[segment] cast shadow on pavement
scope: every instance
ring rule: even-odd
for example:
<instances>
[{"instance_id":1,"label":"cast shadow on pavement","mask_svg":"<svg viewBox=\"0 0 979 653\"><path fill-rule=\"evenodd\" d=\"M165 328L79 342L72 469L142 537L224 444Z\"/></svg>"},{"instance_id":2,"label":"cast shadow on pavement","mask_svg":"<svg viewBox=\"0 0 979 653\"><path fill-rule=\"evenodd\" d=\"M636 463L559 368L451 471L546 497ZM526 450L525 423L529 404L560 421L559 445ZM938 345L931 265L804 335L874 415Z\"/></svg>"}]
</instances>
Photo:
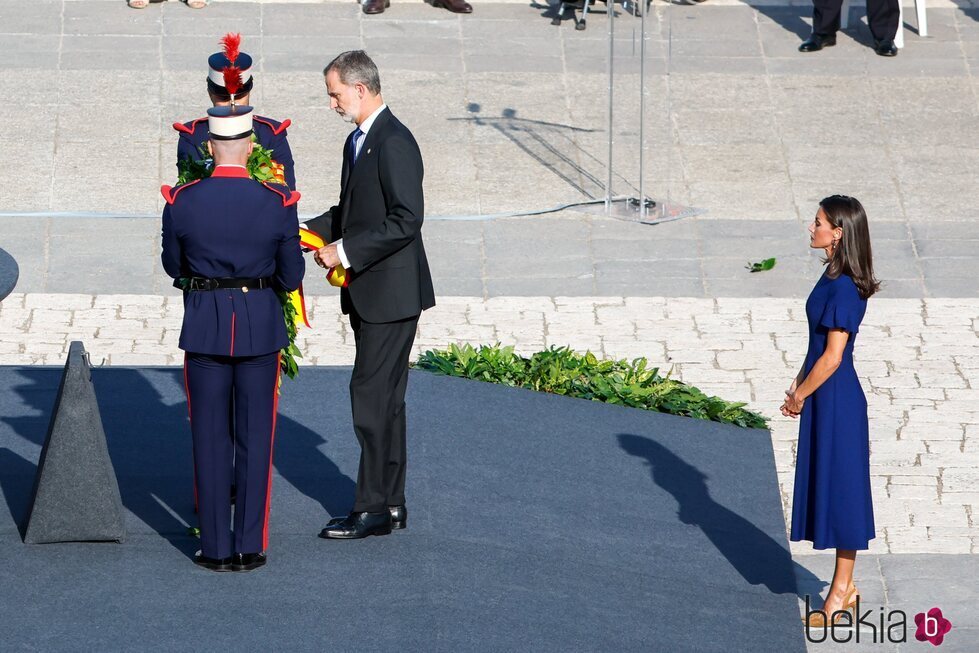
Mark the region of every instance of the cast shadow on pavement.
<instances>
[{"instance_id":1,"label":"cast shadow on pavement","mask_svg":"<svg viewBox=\"0 0 979 653\"><path fill-rule=\"evenodd\" d=\"M167 369L95 368L93 375L109 451L124 506L150 528L190 558L198 547L198 540L188 534L187 527L197 523L194 511L193 464L186 404L172 389L182 387L182 370ZM325 438L280 413L277 423L274 465L286 482L321 505L331 516L342 515L352 502L355 484L319 448ZM16 434L39 447L43 445L62 369L20 368L16 373L27 382L12 388L34 415L2 418ZM37 465L5 447L0 449L0 482L11 517L23 536Z\"/></svg>"},{"instance_id":2,"label":"cast shadow on pavement","mask_svg":"<svg viewBox=\"0 0 979 653\"><path fill-rule=\"evenodd\" d=\"M631 434L618 434L619 444L625 452L643 460L649 467L652 480L675 498L678 504L677 515L681 522L699 527L709 540L746 582L752 585L765 585L773 594L795 594L801 598L807 592L811 594L814 587L827 585L806 569L792 560L789 551L750 521L717 502L711 497L704 474L661 444L649 438Z\"/></svg>"},{"instance_id":3,"label":"cast shadow on pavement","mask_svg":"<svg viewBox=\"0 0 979 653\"><path fill-rule=\"evenodd\" d=\"M589 129L563 124L517 117L517 109L504 108L500 116L480 115L482 108L480 104L473 102L467 108L472 117L465 118L450 118L446 120L471 122L476 128L487 128L496 130L527 155L540 164L542 168L556 175L574 189L589 199L603 197L605 193L607 163L581 146L575 139L576 134L602 133L602 130ZM617 180L636 190L626 178L616 174ZM527 184L534 184L534 179L527 179Z\"/></svg>"}]
</instances>

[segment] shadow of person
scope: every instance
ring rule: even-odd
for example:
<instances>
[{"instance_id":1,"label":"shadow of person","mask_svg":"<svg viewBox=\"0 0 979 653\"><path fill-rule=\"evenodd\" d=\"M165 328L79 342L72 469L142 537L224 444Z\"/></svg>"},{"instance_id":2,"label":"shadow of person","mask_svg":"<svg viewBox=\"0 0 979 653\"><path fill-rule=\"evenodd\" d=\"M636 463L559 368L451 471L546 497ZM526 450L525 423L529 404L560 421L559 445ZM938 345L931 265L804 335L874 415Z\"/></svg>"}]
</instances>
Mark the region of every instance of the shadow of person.
<instances>
[{"instance_id":1,"label":"shadow of person","mask_svg":"<svg viewBox=\"0 0 979 653\"><path fill-rule=\"evenodd\" d=\"M110 456L118 483L123 504L135 517L190 558L199 546L199 540L187 533L188 526L198 524L194 511L192 447L183 384L182 370L178 368L94 368L93 378ZM273 461L285 480L322 505L332 515L341 514L341 505L352 501L355 483L317 448L326 440L304 426L279 414L277 431L284 436L277 439ZM23 414L0 418L20 437L40 447L44 441L62 371L56 368L20 368L6 372L16 374L23 382L12 387L32 415ZM37 464L4 448L1 482L12 519L23 529Z\"/></svg>"},{"instance_id":2,"label":"shadow of person","mask_svg":"<svg viewBox=\"0 0 979 653\"><path fill-rule=\"evenodd\" d=\"M709 540L748 584L766 586L770 592L777 594L795 594L801 598L803 586L808 590L822 582L806 569L792 560L788 550L748 520L715 501L710 495L706 475L661 444L649 438L630 434L618 434L619 445L626 453L644 460L649 467L653 481L674 497L678 504L677 516L683 523L699 527Z\"/></svg>"},{"instance_id":3,"label":"shadow of person","mask_svg":"<svg viewBox=\"0 0 979 653\"><path fill-rule=\"evenodd\" d=\"M153 384L147 375L154 372L120 368L93 368L92 376L110 457L124 507L189 558L197 548L196 543L187 533L187 525L195 522L193 514L189 440L183 439L178 435L185 426L186 412L183 406L165 402L158 387L162 382L176 385L175 373L158 371ZM12 388L32 414L2 418L16 434L39 447L43 446L62 372L60 368L18 368L13 372L26 382ZM22 493L14 489L16 506L8 502L12 517L24 528L31 492ZM30 470L21 464L21 473L28 472L32 488L37 464L21 458ZM132 536L131 524L126 528Z\"/></svg>"},{"instance_id":4,"label":"shadow of person","mask_svg":"<svg viewBox=\"0 0 979 653\"><path fill-rule=\"evenodd\" d=\"M33 486L36 465L13 451L5 447L0 447L0 491L3 495L12 520L23 540L25 536L27 523L27 510L31 497Z\"/></svg>"},{"instance_id":5,"label":"shadow of person","mask_svg":"<svg viewBox=\"0 0 979 653\"><path fill-rule=\"evenodd\" d=\"M478 128L489 128L495 130L543 168L567 183L571 188L589 199L600 197L604 191L605 182L602 171L603 161L580 145L577 139L578 134L593 134L596 130L559 123L518 117L516 108L504 108L499 116L490 116L482 113L481 104L473 102L466 106L470 116L465 118L447 118L448 121L466 121ZM629 184L625 178L619 177L619 181Z\"/></svg>"},{"instance_id":6,"label":"shadow of person","mask_svg":"<svg viewBox=\"0 0 979 653\"><path fill-rule=\"evenodd\" d=\"M334 461L320 451L319 447L326 442L325 438L292 419L285 418L280 414L277 421L275 449L273 458L275 468L283 478L298 491L321 505L331 517L344 516L350 512L355 494L355 482L341 471Z\"/></svg>"},{"instance_id":7,"label":"shadow of person","mask_svg":"<svg viewBox=\"0 0 979 653\"><path fill-rule=\"evenodd\" d=\"M805 6L754 6L755 10L783 28L787 31L797 36L801 42L810 36L812 29L811 25L806 19L812 17L812 5Z\"/></svg>"}]
</instances>

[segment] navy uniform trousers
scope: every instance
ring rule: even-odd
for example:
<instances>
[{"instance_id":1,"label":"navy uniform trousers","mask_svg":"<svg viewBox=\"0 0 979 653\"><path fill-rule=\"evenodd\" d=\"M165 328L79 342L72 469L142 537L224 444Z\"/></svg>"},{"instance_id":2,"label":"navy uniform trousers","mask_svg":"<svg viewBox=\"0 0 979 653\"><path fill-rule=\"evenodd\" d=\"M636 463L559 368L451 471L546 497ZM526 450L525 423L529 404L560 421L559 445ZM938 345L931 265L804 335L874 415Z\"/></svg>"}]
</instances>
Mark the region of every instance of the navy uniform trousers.
<instances>
[{"instance_id":1,"label":"navy uniform trousers","mask_svg":"<svg viewBox=\"0 0 979 653\"><path fill-rule=\"evenodd\" d=\"M867 0L867 14L869 27L874 38L878 40L893 40L897 33L900 9L898 0ZM840 28L840 22L843 0L813 0L813 33L824 37L834 35Z\"/></svg>"},{"instance_id":2,"label":"navy uniform trousers","mask_svg":"<svg viewBox=\"0 0 979 653\"><path fill-rule=\"evenodd\" d=\"M194 470L201 533L202 555L217 559L230 557L234 553L257 553L268 549L268 529L271 492L271 464L277 408L280 355L276 352L264 355L237 357L187 353L185 359L185 380L193 444ZM228 499L233 482L237 488L233 533L229 528L232 508Z\"/></svg>"}]
</instances>

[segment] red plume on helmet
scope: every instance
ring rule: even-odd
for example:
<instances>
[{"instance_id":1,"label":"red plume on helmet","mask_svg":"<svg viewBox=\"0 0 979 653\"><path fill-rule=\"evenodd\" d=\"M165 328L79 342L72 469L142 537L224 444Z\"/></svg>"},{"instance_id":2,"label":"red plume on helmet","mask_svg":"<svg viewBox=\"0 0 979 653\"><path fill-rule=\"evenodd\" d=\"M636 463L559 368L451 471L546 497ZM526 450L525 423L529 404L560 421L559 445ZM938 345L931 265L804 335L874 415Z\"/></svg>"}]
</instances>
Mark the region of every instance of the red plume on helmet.
<instances>
[{"instance_id":1,"label":"red plume on helmet","mask_svg":"<svg viewBox=\"0 0 979 653\"><path fill-rule=\"evenodd\" d=\"M222 71L226 89L232 100L232 104L234 104L235 96L241 89L243 84L242 80L241 71L238 67L234 66L226 67Z\"/></svg>"},{"instance_id":2,"label":"red plume on helmet","mask_svg":"<svg viewBox=\"0 0 979 653\"><path fill-rule=\"evenodd\" d=\"M227 33L220 41L224 49L224 53L230 64L234 65L239 55L240 50L241 37L240 33Z\"/></svg>"}]
</instances>

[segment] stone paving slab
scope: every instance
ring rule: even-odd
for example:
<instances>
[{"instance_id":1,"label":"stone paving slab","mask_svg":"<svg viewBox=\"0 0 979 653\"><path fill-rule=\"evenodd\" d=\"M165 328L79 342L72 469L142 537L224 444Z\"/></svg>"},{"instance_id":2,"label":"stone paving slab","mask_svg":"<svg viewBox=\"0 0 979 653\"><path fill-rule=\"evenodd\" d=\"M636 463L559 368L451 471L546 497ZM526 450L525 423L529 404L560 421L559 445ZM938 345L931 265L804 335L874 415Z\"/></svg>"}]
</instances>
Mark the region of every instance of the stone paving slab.
<instances>
[{"instance_id":1,"label":"stone paving slab","mask_svg":"<svg viewBox=\"0 0 979 653\"><path fill-rule=\"evenodd\" d=\"M809 249L806 228L799 220L727 220L701 216L653 226L639 224L573 211L547 215L482 221L428 220L424 231L438 294L489 297L515 295L762 297L805 297L821 272L821 253ZM175 294L159 264L159 218L19 217L0 217L0 241L21 266L20 292ZM951 222L907 223L882 221L871 224L876 274L884 283L881 298L979 297L979 231L971 223ZM746 264L771 257L778 259L775 269L762 274L748 274ZM305 287L310 295L336 294L329 285L311 280ZM318 269L309 269L310 279L319 279Z\"/></svg>"},{"instance_id":2,"label":"stone paving slab","mask_svg":"<svg viewBox=\"0 0 979 653\"><path fill-rule=\"evenodd\" d=\"M877 299L871 300L856 350L856 365L870 405L871 470L879 537L871 543L870 553L979 553L979 527L973 514L979 503L979 308L979 299ZM421 321L413 355L454 342L511 344L525 354L553 345L566 345L612 357L647 357L652 364L709 393L744 402L772 418L772 440L786 518L789 514L797 432L796 422L775 415L783 393L801 363L807 343L803 301L796 299L753 298L577 297L444 297ZM183 359L176 345L182 317L182 299L172 295L143 295L14 293L0 305L0 364L62 365L70 340L83 340L94 361L112 365L174 365ZM355 351L352 336L333 296L310 297L309 308L313 329L300 331L299 346L305 352L304 365L351 365ZM811 553L809 545L792 544L793 553Z\"/></svg>"},{"instance_id":3,"label":"stone paving slab","mask_svg":"<svg viewBox=\"0 0 979 653\"><path fill-rule=\"evenodd\" d=\"M417 136L428 164L427 193L429 215L467 215L542 208L603 195L606 174L606 15L597 11L585 32L550 25L543 6L487 3L463 18L416 2L397 2L382 16L364 17L353 2L297 3L217 2L205 12L192 12L174 1L136 13L120 2L57 0L28 3L0 0L0 44L9 55L0 62L0 94L16 100L0 109L3 144L30 160L35 174L0 189L0 211L86 211L152 214L160 210L159 184L173 182L174 121L201 115L206 102L199 65L224 30L241 29L256 60L257 87L252 100L262 113L294 120L289 136L296 154L298 180L310 212L329 206L336 194L341 145L348 127L328 111L319 71L338 50L363 46L378 56L387 101ZM645 189L653 196L709 210L712 219L807 220L817 199L836 191L862 198L875 222L971 221L979 195L971 176L979 151L972 134L979 114L975 69L979 60L979 14L973 3L929 3L929 39L908 33L906 50L892 61L873 56L865 23L857 19L836 48L808 57L795 51L810 22L808 3L730 4L712 2L694 7L656 3L648 19ZM637 19L623 14L617 25L616 141L614 193L635 194L638 183ZM123 119L128 142L118 138ZM144 110L130 111L136 97Z\"/></svg>"}]
</instances>

